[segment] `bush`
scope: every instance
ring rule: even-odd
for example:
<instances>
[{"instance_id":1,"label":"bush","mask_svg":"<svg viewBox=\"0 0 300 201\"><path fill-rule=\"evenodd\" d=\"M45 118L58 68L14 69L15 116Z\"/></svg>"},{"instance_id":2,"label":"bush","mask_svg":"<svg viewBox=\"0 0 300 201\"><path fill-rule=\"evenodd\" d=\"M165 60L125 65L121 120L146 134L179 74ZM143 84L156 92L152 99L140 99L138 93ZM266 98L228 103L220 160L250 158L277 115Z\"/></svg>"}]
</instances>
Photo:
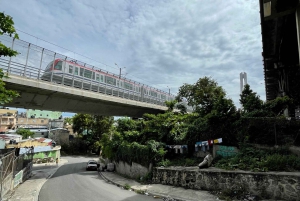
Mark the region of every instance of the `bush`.
<instances>
[{"instance_id":1,"label":"bush","mask_svg":"<svg viewBox=\"0 0 300 201\"><path fill-rule=\"evenodd\" d=\"M248 145L242 145L240 151L236 156L229 158L216 158L214 162L215 167L230 170L239 169L243 170L260 171L291 171L300 170L300 158L295 155L292 155L286 147L282 147L277 149L267 150L259 149L252 147Z\"/></svg>"},{"instance_id":2,"label":"bush","mask_svg":"<svg viewBox=\"0 0 300 201\"><path fill-rule=\"evenodd\" d=\"M158 163L157 162L157 166L169 167L172 166L182 166L187 167L192 166L196 166L202 161L201 157L200 159L195 157L191 158L184 158L181 156L172 160L171 161L167 159L163 160Z\"/></svg>"},{"instance_id":3,"label":"bush","mask_svg":"<svg viewBox=\"0 0 300 201\"><path fill-rule=\"evenodd\" d=\"M126 183L124 186L124 189L128 190L132 187L130 185Z\"/></svg>"}]
</instances>

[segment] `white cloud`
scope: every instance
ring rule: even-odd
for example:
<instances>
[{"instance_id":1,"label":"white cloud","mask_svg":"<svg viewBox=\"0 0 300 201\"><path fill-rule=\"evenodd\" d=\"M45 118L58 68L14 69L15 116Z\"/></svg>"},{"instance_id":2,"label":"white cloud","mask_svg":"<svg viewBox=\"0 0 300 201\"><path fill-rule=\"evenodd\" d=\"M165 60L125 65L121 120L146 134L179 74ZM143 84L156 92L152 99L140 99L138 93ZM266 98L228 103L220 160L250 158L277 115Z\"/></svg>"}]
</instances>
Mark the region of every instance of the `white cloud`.
<instances>
[{"instance_id":1,"label":"white cloud","mask_svg":"<svg viewBox=\"0 0 300 201\"><path fill-rule=\"evenodd\" d=\"M176 93L179 87L186 83L194 83L201 77L210 76L219 83L238 106L239 92L239 72L246 72L248 76L248 82L254 90L265 100L263 73L259 6L257 0L217 0L213 1L201 0L192 0L188 1L182 0L149 1L143 0L105 0L97 2L90 0L51 1L25 0L17 0L13 1L1 0L1 9L13 17L17 28L38 37L39 39L20 33L21 39L70 56L99 67L117 73L116 62L119 67L126 67L126 77L167 91L169 85L172 93ZM40 39L44 39L67 49L67 50L45 43ZM93 59L93 60L81 57L73 52L75 52Z\"/></svg>"}]
</instances>

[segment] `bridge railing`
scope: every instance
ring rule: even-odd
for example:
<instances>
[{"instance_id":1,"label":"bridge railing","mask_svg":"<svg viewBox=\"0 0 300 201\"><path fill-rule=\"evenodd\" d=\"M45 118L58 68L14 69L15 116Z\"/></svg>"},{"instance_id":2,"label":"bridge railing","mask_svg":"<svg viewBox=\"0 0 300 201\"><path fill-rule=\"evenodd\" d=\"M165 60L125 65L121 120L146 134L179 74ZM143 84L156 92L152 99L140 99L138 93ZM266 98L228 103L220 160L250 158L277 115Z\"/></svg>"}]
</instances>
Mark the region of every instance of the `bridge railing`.
<instances>
[{"instance_id":1,"label":"bridge railing","mask_svg":"<svg viewBox=\"0 0 300 201\"><path fill-rule=\"evenodd\" d=\"M0 38L1 43L11 48L19 53L16 57L0 57L0 67L5 72L16 75L33 79L38 80L46 81L55 84L59 84L81 89L84 90L88 90L92 91L96 93L102 93L107 95L116 96L122 98L127 99L159 105L165 106L165 100L164 100L144 94L122 88L115 86L110 86L105 83L101 83L91 79L88 81L86 77L76 78L73 76L67 74L55 75L55 79L53 79L53 75L51 75L51 79L43 79L47 65L56 59L59 59L67 61L75 61L75 59L52 51L21 40L15 39L6 35L1 35ZM76 61L77 64L93 69L104 72L108 72L97 67L78 61ZM129 81L154 90L162 92L162 91L146 85L127 79ZM174 99L173 95L170 99ZM117 77L119 75L114 75Z\"/></svg>"}]
</instances>

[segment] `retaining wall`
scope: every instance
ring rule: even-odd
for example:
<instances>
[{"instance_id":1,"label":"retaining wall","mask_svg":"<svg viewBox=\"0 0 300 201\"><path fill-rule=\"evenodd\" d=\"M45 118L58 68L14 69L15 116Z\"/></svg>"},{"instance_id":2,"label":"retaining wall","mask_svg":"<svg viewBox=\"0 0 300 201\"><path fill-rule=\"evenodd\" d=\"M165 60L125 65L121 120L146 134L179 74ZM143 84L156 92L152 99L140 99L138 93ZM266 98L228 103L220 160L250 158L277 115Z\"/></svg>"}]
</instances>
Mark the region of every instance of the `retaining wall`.
<instances>
[{"instance_id":1,"label":"retaining wall","mask_svg":"<svg viewBox=\"0 0 300 201\"><path fill-rule=\"evenodd\" d=\"M145 167L137 163L132 162L132 164L131 165L125 162L121 161L117 162L114 162L116 171L117 173L122 174L134 179L146 176L151 170L152 168L152 164L149 165L149 167Z\"/></svg>"},{"instance_id":2,"label":"retaining wall","mask_svg":"<svg viewBox=\"0 0 300 201\"><path fill-rule=\"evenodd\" d=\"M196 167L171 167L169 168L153 168L153 182L156 183L183 187L190 189L195 189L213 191L221 191L226 189L237 190L242 190L246 193L250 193L268 199L296 200L300 200L300 172L260 172L238 171L229 171L212 168L202 169L200 170Z\"/></svg>"}]
</instances>

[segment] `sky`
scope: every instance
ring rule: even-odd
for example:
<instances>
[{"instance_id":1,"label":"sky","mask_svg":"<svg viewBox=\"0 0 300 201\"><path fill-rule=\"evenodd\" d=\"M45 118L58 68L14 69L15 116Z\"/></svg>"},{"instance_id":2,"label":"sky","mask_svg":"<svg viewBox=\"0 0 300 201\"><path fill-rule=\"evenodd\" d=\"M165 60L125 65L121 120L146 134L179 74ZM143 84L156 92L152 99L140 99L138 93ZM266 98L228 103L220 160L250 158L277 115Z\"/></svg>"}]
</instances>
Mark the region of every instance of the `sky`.
<instances>
[{"instance_id":1,"label":"sky","mask_svg":"<svg viewBox=\"0 0 300 201\"><path fill-rule=\"evenodd\" d=\"M104 0L100 1L88 0L59 0L53 1L25 0L0 0L0 10L13 17L14 22L20 39L76 59L114 73L119 73L119 67L125 77L168 92L169 88L172 94L176 95L180 86L184 84L194 84L199 78L210 77L216 81L227 92L227 97L232 99L239 109L240 81L240 72L246 72L248 83L255 92L264 100L266 99L263 71L262 54L262 45L259 8L259 0L158 0L154 1L144 0Z\"/></svg>"}]
</instances>

